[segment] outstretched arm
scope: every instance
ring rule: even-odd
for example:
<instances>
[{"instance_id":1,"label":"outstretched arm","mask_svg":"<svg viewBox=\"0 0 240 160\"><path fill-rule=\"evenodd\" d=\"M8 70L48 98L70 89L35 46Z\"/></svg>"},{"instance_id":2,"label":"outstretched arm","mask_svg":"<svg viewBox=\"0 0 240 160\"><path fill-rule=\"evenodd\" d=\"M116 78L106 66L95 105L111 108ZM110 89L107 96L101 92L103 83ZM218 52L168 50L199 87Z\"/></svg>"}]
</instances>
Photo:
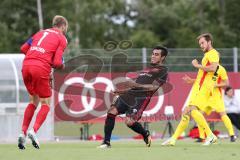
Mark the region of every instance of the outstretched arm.
<instances>
[{"instance_id":1,"label":"outstretched arm","mask_svg":"<svg viewBox=\"0 0 240 160\"><path fill-rule=\"evenodd\" d=\"M146 91L152 91L157 90L160 86L159 85L151 84L140 84L133 81L129 81L130 86L128 87L133 88L141 88L145 90Z\"/></svg>"},{"instance_id":2,"label":"outstretched arm","mask_svg":"<svg viewBox=\"0 0 240 160\"><path fill-rule=\"evenodd\" d=\"M146 91L152 91L157 90L160 86L159 85L149 84L139 84L139 87L144 89Z\"/></svg>"},{"instance_id":3,"label":"outstretched arm","mask_svg":"<svg viewBox=\"0 0 240 160\"><path fill-rule=\"evenodd\" d=\"M127 92L132 89L136 88L140 88L145 91L153 91L157 90L160 86L159 85L149 84L140 84L135 82L131 80L127 81L122 83L121 84L125 86L123 89L117 89L112 93L117 94L123 94Z\"/></svg>"},{"instance_id":4,"label":"outstretched arm","mask_svg":"<svg viewBox=\"0 0 240 160\"><path fill-rule=\"evenodd\" d=\"M183 78L182 78L185 82L189 84L193 84L195 81L196 80L192 78L185 74Z\"/></svg>"}]
</instances>

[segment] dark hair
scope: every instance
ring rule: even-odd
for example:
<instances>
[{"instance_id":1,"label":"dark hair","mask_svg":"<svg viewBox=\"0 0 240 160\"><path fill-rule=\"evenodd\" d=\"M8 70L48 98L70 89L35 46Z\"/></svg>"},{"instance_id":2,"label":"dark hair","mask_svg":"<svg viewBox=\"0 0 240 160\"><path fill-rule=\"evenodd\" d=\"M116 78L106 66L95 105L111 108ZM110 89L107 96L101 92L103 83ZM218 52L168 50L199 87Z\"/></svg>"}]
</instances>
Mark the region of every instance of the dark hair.
<instances>
[{"instance_id":1,"label":"dark hair","mask_svg":"<svg viewBox=\"0 0 240 160\"><path fill-rule=\"evenodd\" d=\"M229 90L234 89L230 86L226 87L225 92L225 96Z\"/></svg>"},{"instance_id":2,"label":"dark hair","mask_svg":"<svg viewBox=\"0 0 240 160\"><path fill-rule=\"evenodd\" d=\"M153 48L153 50L157 49L155 50L161 50L161 56L165 56L165 58L168 54L168 49L165 47L161 46L157 46Z\"/></svg>"},{"instance_id":3,"label":"dark hair","mask_svg":"<svg viewBox=\"0 0 240 160\"><path fill-rule=\"evenodd\" d=\"M212 45L213 43L213 37L211 33L206 33L199 35L197 38L198 42L200 39L200 38L204 37L207 42L211 41Z\"/></svg>"}]
</instances>

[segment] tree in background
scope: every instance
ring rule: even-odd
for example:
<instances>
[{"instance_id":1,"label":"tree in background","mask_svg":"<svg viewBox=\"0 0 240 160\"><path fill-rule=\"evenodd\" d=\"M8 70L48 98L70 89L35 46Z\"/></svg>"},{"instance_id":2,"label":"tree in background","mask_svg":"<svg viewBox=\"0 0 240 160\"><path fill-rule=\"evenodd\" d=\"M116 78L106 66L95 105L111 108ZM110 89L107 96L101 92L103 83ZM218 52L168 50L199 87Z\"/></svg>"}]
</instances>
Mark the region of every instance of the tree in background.
<instances>
[{"instance_id":1,"label":"tree in background","mask_svg":"<svg viewBox=\"0 0 240 160\"><path fill-rule=\"evenodd\" d=\"M19 53L20 51L19 47L25 40L29 38L28 36L37 31L38 31L38 23L37 10L36 3L33 1L29 1L26 6L22 4L26 4L26 1L21 0L15 1L17 0L2 0L0 3L0 20L1 18L0 25L0 53L5 52L12 52Z\"/></svg>"},{"instance_id":2,"label":"tree in background","mask_svg":"<svg viewBox=\"0 0 240 160\"><path fill-rule=\"evenodd\" d=\"M240 39L238 35L240 34L240 21L239 17L240 9L240 2L237 0L156 0L95 0L88 1L84 0L58 0L58 2L52 1L42 1L42 8L43 12L44 28L50 27L52 17L57 14L64 15L69 21L70 26L68 35L70 42L70 49L89 48L103 48L104 43L108 41L133 40L133 47L151 47L157 44L163 44L170 48L193 48L197 47L196 36L203 32L211 32L214 36L214 42L216 47L239 47ZM34 33L39 29L38 25L37 4L36 0L27 2L22 0L2 0L0 3L0 16L1 20L0 25L0 52L19 52L19 46L27 39L29 34Z\"/></svg>"},{"instance_id":3,"label":"tree in background","mask_svg":"<svg viewBox=\"0 0 240 160\"><path fill-rule=\"evenodd\" d=\"M228 7L229 2L222 0L180 0L176 1L172 0L136 0L135 7L138 14L137 21L136 25L138 29L142 30L143 29L152 31L158 37L163 40L163 44L169 47L174 48L197 47L196 38L198 35L204 32L211 32L214 36L214 42L217 47L232 47L238 44L235 40L236 38L234 33L231 29L234 25L234 20L239 7L233 8ZM230 20L232 20L230 26L227 22ZM231 4L240 3L236 0L235 3L229 3ZM229 16L227 15L231 13L236 13ZM235 30L239 31L239 27Z\"/></svg>"}]
</instances>

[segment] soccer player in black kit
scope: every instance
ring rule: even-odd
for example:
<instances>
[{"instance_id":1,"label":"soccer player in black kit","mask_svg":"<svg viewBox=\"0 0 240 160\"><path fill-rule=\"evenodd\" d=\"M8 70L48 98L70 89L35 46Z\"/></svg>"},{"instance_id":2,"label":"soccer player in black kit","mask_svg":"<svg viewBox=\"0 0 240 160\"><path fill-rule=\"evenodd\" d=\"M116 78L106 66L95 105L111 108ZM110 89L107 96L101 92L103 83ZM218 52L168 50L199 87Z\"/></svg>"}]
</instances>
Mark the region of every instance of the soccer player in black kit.
<instances>
[{"instance_id":1,"label":"soccer player in black kit","mask_svg":"<svg viewBox=\"0 0 240 160\"><path fill-rule=\"evenodd\" d=\"M150 147L151 143L151 136L149 131L144 129L142 125L138 121L141 117L143 112L146 108L149 103L152 96L166 81L167 79L168 70L166 66L162 65L168 53L167 48L160 46L156 46L158 47L153 48L152 52L151 61L151 66L147 68L140 72L135 82L133 81L129 81L128 86L130 88L123 90L115 90L115 94L119 95L117 99L113 103L107 113L107 116L105 121L104 132L105 136L102 144L98 148L111 148L110 142L112 131L114 127L115 123L115 116L122 114L126 114L126 118L125 122L128 127L137 133L141 134L143 137L147 147Z\"/></svg>"}]
</instances>

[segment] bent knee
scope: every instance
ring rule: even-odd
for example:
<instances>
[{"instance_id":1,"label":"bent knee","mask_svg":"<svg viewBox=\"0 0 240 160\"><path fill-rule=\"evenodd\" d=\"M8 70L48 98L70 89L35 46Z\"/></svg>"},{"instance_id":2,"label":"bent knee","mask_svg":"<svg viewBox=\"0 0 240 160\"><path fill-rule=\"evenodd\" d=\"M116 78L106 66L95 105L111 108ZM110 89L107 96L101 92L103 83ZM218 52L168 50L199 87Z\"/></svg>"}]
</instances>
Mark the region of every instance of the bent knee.
<instances>
[{"instance_id":1,"label":"bent knee","mask_svg":"<svg viewBox=\"0 0 240 160\"><path fill-rule=\"evenodd\" d=\"M133 125L136 121L132 119L129 117L127 117L125 121L125 124L129 127Z\"/></svg>"},{"instance_id":2,"label":"bent knee","mask_svg":"<svg viewBox=\"0 0 240 160\"><path fill-rule=\"evenodd\" d=\"M219 112L219 114L221 117L227 115L226 112Z\"/></svg>"},{"instance_id":3,"label":"bent knee","mask_svg":"<svg viewBox=\"0 0 240 160\"><path fill-rule=\"evenodd\" d=\"M36 106L38 106L39 101L39 97L36 95L31 95L29 96L30 100L29 103L31 103L35 105Z\"/></svg>"},{"instance_id":4,"label":"bent knee","mask_svg":"<svg viewBox=\"0 0 240 160\"><path fill-rule=\"evenodd\" d=\"M197 110L199 109L195 106L189 106L185 107L185 109L183 111L183 115L190 115L193 110Z\"/></svg>"},{"instance_id":5,"label":"bent knee","mask_svg":"<svg viewBox=\"0 0 240 160\"><path fill-rule=\"evenodd\" d=\"M191 109L188 105L187 108L186 106L182 113L184 115L189 115L191 111Z\"/></svg>"},{"instance_id":6,"label":"bent knee","mask_svg":"<svg viewBox=\"0 0 240 160\"><path fill-rule=\"evenodd\" d=\"M118 114L118 111L116 107L114 106L110 108L107 113L109 114L116 115Z\"/></svg>"},{"instance_id":7,"label":"bent knee","mask_svg":"<svg viewBox=\"0 0 240 160\"><path fill-rule=\"evenodd\" d=\"M40 98L40 101L42 105L50 105L50 98Z\"/></svg>"}]
</instances>

